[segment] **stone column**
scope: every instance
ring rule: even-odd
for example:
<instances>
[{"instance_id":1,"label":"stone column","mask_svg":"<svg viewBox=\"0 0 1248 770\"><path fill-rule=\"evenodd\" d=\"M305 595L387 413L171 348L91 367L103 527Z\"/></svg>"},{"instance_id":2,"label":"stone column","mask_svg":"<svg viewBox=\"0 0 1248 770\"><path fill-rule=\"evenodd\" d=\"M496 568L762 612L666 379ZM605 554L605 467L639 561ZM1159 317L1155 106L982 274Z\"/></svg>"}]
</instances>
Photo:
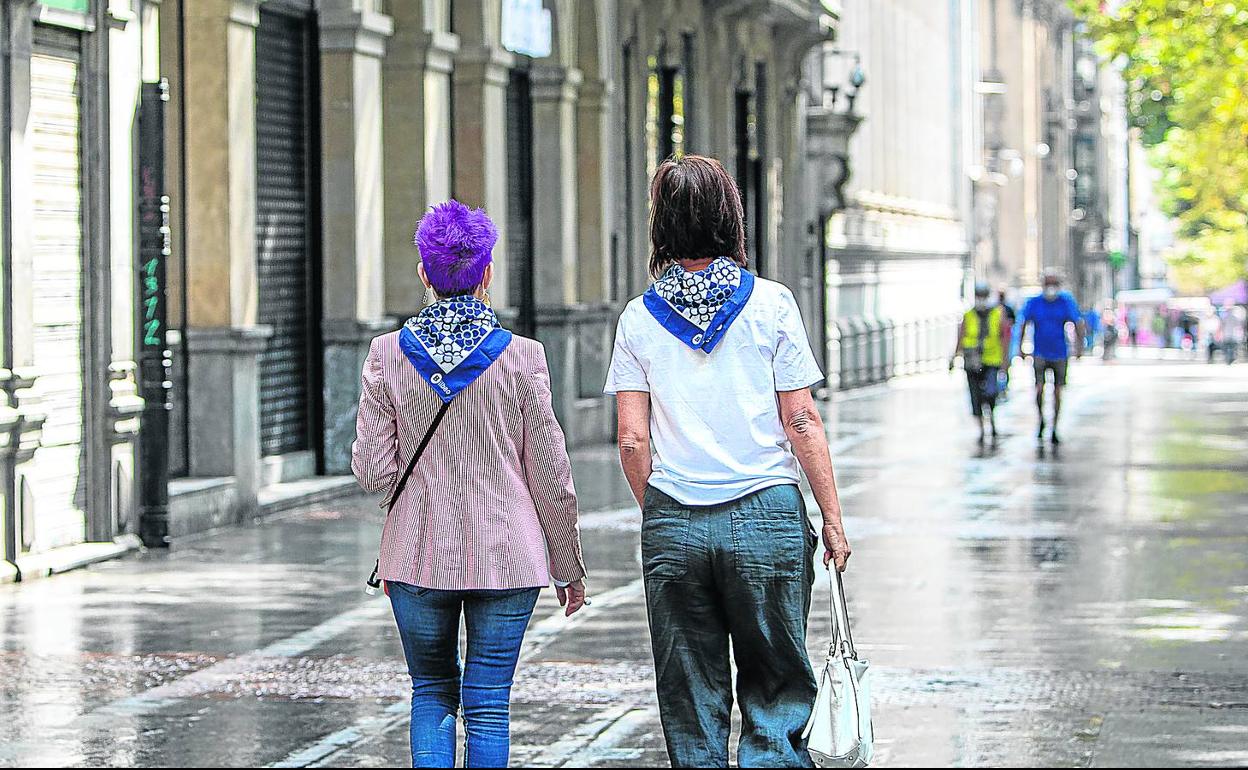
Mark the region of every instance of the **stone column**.
<instances>
[{"instance_id":1,"label":"stone column","mask_svg":"<svg viewBox=\"0 0 1248 770\"><path fill-rule=\"evenodd\" d=\"M257 325L256 200L255 30L259 23L259 0L201 0L185 4L184 70L185 92L185 200L173 200L185 220L186 239L183 245L187 279L187 330L190 474L197 477L234 476L237 503L232 515L237 519L256 505L260 475L259 404L257 359L272 329Z\"/></svg>"},{"instance_id":2,"label":"stone column","mask_svg":"<svg viewBox=\"0 0 1248 770\"><path fill-rule=\"evenodd\" d=\"M272 327L253 325L229 327L192 327L187 330L188 376L191 391L189 400L190 458L191 475L202 477L233 476L238 506L235 515L237 521L255 506L260 480L259 400L258 395L258 358L272 333Z\"/></svg>"},{"instance_id":3,"label":"stone column","mask_svg":"<svg viewBox=\"0 0 1248 770\"><path fill-rule=\"evenodd\" d=\"M5 193L9 206L9 219L2 224L7 231L9 246L7 273L4 277L10 287L7 298L9 302L8 327L4 331L9 340L12 358L3 364L14 371L30 367L33 362L33 295L29 288L33 285L33 233L31 227L23 225L33 219L35 206L32 196L11 193L27 186L33 177L30 138L32 27L32 5L24 3L10 5L4 31L8 70L5 74L9 102L5 105L10 121L8 168L3 171L9 186Z\"/></svg>"},{"instance_id":4,"label":"stone column","mask_svg":"<svg viewBox=\"0 0 1248 770\"><path fill-rule=\"evenodd\" d=\"M576 176L579 186L576 197L576 218L578 241L578 299L582 302L597 302L609 298L611 221L608 194L608 150L610 145L607 121L607 105L610 98L610 88L604 80L587 80L581 87L577 104Z\"/></svg>"},{"instance_id":5,"label":"stone column","mask_svg":"<svg viewBox=\"0 0 1248 770\"><path fill-rule=\"evenodd\" d=\"M323 398L325 419L323 446L326 473L350 473L350 448L359 393L359 374L371 339L390 326L382 311L385 291L383 185L382 62L393 25L390 17L367 10L353 10L351 0L328 0L322 3L320 15L322 157L324 358Z\"/></svg>"},{"instance_id":6,"label":"stone column","mask_svg":"<svg viewBox=\"0 0 1248 770\"><path fill-rule=\"evenodd\" d=\"M32 458L40 443L45 415L32 388L35 379L33 335L34 313L32 292L33 272L33 234L30 227L19 225L32 220L35 204L30 195L9 195L31 179L30 117L32 34L31 4L11 4L3 31L8 57L7 84L8 102L5 106L10 119L9 150L4 176L8 186L9 218L2 224L8 233L9 247L7 270L0 274L0 281L7 283L8 317L1 321L11 357L1 363L6 368L0 371L0 425L5 433L3 448L0 452L0 470L3 474L4 528L0 535L0 546L7 561L14 561L21 549L20 493L16 466ZM3 574L14 575L15 571L9 570Z\"/></svg>"},{"instance_id":7,"label":"stone column","mask_svg":"<svg viewBox=\"0 0 1248 770\"><path fill-rule=\"evenodd\" d=\"M13 475L15 448L16 429L21 423L21 414L11 405L9 395L5 393L0 398L0 485L0 538L0 584L11 581L16 574L13 563L17 557L15 512ZM6 386L11 375L8 369L0 369L0 392Z\"/></svg>"},{"instance_id":8,"label":"stone column","mask_svg":"<svg viewBox=\"0 0 1248 770\"><path fill-rule=\"evenodd\" d=\"M145 53L145 36L152 40L157 33L158 14L135 12L127 0L110 0L108 11L108 36L109 150L111 171L108 175L109 198L110 328L111 344L108 362L107 411L103 440L107 448L107 468L98 468L96 478L107 482L96 499L106 502L90 518L89 539L100 541L112 540L122 528L131 533L137 532L137 504L136 453L143 401L138 392L136 353L137 325L134 280L137 250L136 183L131 174L117 171L136 167L137 146L131 129L137 119Z\"/></svg>"},{"instance_id":9,"label":"stone column","mask_svg":"<svg viewBox=\"0 0 1248 770\"><path fill-rule=\"evenodd\" d=\"M5 563L14 564L20 552L21 522L16 519L20 514L18 502L21 491L17 485L17 467L33 457L41 442L43 423L46 417L32 393L33 377L25 377L7 369L0 369L0 480L4 485L0 501L0 583L6 582L6 575L10 578L17 573L12 567L5 569Z\"/></svg>"},{"instance_id":10,"label":"stone column","mask_svg":"<svg viewBox=\"0 0 1248 770\"><path fill-rule=\"evenodd\" d=\"M578 283L577 224L579 183L576 162L576 117L578 92L582 77L578 69L539 64L531 72L533 111L535 281L538 305L561 305L575 302Z\"/></svg>"},{"instance_id":11,"label":"stone column","mask_svg":"<svg viewBox=\"0 0 1248 770\"><path fill-rule=\"evenodd\" d=\"M509 294L507 269L508 237L507 98L509 71L515 60L510 53L487 43L476 45L465 44L456 56L453 79L455 112L454 185L457 198L468 205L483 208L495 223L500 237L494 251L495 269L491 294L496 305L505 306Z\"/></svg>"},{"instance_id":12,"label":"stone column","mask_svg":"<svg viewBox=\"0 0 1248 770\"><path fill-rule=\"evenodd\" d=\"M384 309L395 316L407 316L420 307L424 290L417 273L418 253L412 242L414 226L429 205L451 197L451 149L452 145L451 86L452 57L458 49L458 37L430 25L441 18L426 18L427 2L390 3L393 14L393 33L382 61L383 75L382 109L384 177L384 213L386 228L383 244L385 264Z\"/></svg>"}]
</instances>

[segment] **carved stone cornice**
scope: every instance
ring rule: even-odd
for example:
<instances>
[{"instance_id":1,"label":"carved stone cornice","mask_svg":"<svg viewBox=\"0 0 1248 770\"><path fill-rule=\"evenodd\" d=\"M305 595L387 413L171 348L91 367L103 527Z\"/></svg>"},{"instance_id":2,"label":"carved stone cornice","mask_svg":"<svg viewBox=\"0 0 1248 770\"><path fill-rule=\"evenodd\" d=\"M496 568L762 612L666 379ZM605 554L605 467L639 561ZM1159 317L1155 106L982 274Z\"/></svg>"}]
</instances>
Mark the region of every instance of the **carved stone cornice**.
<instances>
[{"instance_id":1,"label":"carved stone cornice","mask_svg":"<svg viewBox=\"0 0 1248 770\"><path fill-rule=\"evenodd\" d=\"M454 55L453 79L458 83L472 83L481 82L497 86L506 86L509 80L509 72L515 63L515 55L497 46L484 46L462 46Z\"/></svg>"},{"instance_id":2,"label":"carved stone cornice","mask_svg":"<svg viewBox=\"0 0 1248 770\"><path fill-rule=\"evenodd\" d=\"M5 375L0 381L0 386L8 397L5 407L13 412L14 419L8 421L7 434L2 451L15 462L23 462L31 458L40 445L42 437L42 429L47 417L39 397L34 393L33 386L37 377L34 371L26 369L4 370Z\"/></svg>"},{"instance_id":3,"label":"carved stone cornice","mask_svg":"<svg viewBox=\"0 0 1248 770\"><path fill-rule=\"evenodd\" d=\"M541 64L533 67L530 74L532 99L536 102L543 101L574 101L577 97L583 78L581 70L554 65Z\"/></svg>"},{"instance_id":4,"label":"carved stone cornice","mask_svg":"<svg viewBox=\"0 0 1248 770\"><path fill-rule=\"evenodd\" d=\"M137 436L141 426L141 416L145 403L144 399L139 395L136 376L137 366L134 361L113 361L108 368L110 397L108 403L109 437L112 443L122 443L132 440Z\"/></svg>"},{"instance_id":5,"label":"carved stone cornice","mask_svg":"<svg viewBox=\"0 0 1248 770\"><path fill-rule=\"evenodd\" d=\"M387 40L394 34L394 22L390 16L368 10L323 9L318 17L319 43L320 51L348 51L381 58L385 56Z\"/></svg>"},{"instance_id":6,"label":"carved stone cornice","mask_svg":"<svg viewBox=\"0 0 1248 770\"><path fill-rule=\"evenodd\" d=\"M812 192L816 198L814 204L821 218L848 207L848 203L844 189L850 178L851 172L849 152L849 141L863 120L859 115L819 107L806 110L807 141L806 146L806 162L813 179L819 180Z\"/></svg>"}]
</instances>

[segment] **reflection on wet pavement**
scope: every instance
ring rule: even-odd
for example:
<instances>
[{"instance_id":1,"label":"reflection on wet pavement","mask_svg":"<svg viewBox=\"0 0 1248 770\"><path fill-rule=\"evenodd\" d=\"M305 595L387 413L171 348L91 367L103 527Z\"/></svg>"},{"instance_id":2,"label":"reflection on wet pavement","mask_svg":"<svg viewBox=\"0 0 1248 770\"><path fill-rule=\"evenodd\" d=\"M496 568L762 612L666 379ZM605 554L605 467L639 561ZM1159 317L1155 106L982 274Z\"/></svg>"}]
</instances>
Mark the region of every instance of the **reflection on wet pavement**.
<instances>
[{"instance_id":1,"label":"reflection on wet pavement","mask_svg":"<svg viewBox=\"0 0 1248 770\"><path fill-rule=\"evenodd\" d=\"M855 394L826 407L854 554L847 582L858 647L874 664L879 765L1244 765L1248 757L1248 368L1153 363L1074 367L1063 418L1061 452L1035 446L1032 408L1023 373L999 418L1004 434L995 446L977 447L958 378L926 375ZM360 582L377 546L381 513L363 498L283 517L47 580L0 588L0 764L390 766L407 762L406 676L386 602L363 597ZM545 591L532 626L514 691L514 764L537 766L639 766L667 764L655 710L637 547L639 522L609 446L577 453L576 468L594 605L568 621ZM829 623L817 610L811 620L810 650L817 658Z\"/></svg>"}]
</instances>

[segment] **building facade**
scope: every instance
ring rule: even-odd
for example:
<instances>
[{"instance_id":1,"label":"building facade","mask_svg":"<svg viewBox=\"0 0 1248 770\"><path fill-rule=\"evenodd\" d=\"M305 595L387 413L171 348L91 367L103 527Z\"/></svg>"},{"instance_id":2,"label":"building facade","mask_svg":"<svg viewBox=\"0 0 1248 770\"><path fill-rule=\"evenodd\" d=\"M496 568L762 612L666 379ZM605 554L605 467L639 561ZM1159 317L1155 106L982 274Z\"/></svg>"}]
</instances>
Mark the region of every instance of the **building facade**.
<instances>
[{"instance_id":1,"label":"building facade","mask_svg":"<svg viewBox=\"0 0 1248 770\"><path fill-rule=\"evenodd\" d=\"M1043 271L1072 273L1071 234L1074 156L1074 18L1062 0L980 0L977 5L978 46L977 117L979 138L974 157L975 273L992 283L1020 287L1038 286Z\"/></svg>"},{"instance_id":2,"label":"building facade","mask_svg":"<svg viewBox=\"0 0 1248 770\"><path fill-rule=\"evenodd\" d=\"M107 543L141 530L149 543L236 522L284 503L353 490L349 466L360 370L370 340L418 311L425 300L411 231L429 205L453 197L488 210L500 229L492 300L507 325L546 344L556 408L572 446L604 442L614 434L613 403L601 393L618 312L648 285L648 180L663 157L696 152L722 158L742 188L751 268L792 287L832 387L848 387L934 366L946 357L966 286L973 276L1024 285L1048 265L1071 267L1076 243L1068 215L1084 171L1071 139L1078 107L1071 20L1056 0L891 0L59 0L9 0L4 7L9 148L4 157L3 501L5 560L13 562L90 541ZM143 392L169 398L170 410L150 419L142 444L169 464L169 507L138 523L135 479L162 477L135 460ZM139 143L143 98L159 80L166 82L162 130ZM148 248L164 255L162 276L149 275ZM155 347L158 367L136 374Z\"/></svg>"},{"instance_id":3,"label":"building facade","mask_svg":"<svg viewBox=\"0 0 1248 770\"><path fill-rule=\"evenodd\" d=\"M965 172L974 123L971 119L973 40L969 26L974 14L968 2L846 0L838 40L825 46L810 75L833 105L843 100L861 123L848 146L845 206L825 222L824 284L827 294L829 360L839 361L839 384L847 387L933 367L947 359L969 264L971 221L970 183Z\"/></svg>"},{"instance_id":4,"label":"building facade","mask_svg":"<svg viewBox=\"0 0 1248 770\"><path fill-rule=\"evenodd\" d=\"M94 554L115 552L134 545L136 488L135 447L142 401L137 396L135 363L138 326L136 255L138 234L135 199L138 150L134 128L140 109L141 82L157 77L157 3L140 0L7 0L0 6L3 94L0 114L7 143L2 158L2 286L4 302L0 352L0 568L0 578L43 574Z\"/></svg>"},{"instance_id":5,"label":"building facade","mask_svg":"<svg viewBox=\"0 0 1248 770\"><path fill-rule=\"evenodd\" d=\"M814 46L835 34L835 3L787 0L753 3L670 0L163 0L160 57L171 90L167 135L172 244L168 286L174 368L170 445L173 481L169 533L176 535L239 520L281 487L348 473L360 368L370 340L416 312L424 301L411 232L426 207L451 196L489 211L500 231L492 299L507 325L546 344L557 412L573 446L609 440L614 430L614 404L601 393L618 312L647 285L647 185L656 163L674 152L718 155L735 172L746 197L751 259L760 273L796 284L807 278L804 304L814 312L817 296L808 279L817 246L805 159L803 63ZM519 35L541 51L508 43Z\"/></svg>"},{"instance_id":6,"label":"building facade","mask_svg":"<svg viewBox=\"0 0 1248 770\"><path fill-rule=\"evenodd\" d=\"M1098 56L1083 26L1061 0L981 0L978 4L979 54L979 164L973 169L975 208L975 273L986 280L1027 290L1038 285L1045 272L1061 274L1083 307L1100 305L1117 290L1138 284L1138 241L1131 214L1132 175L1149 173L1132 154L1124 85L1118 69ZM1125 269L1115 270L1111 256L1121 253Z\"/></svg>"}]
</instances>

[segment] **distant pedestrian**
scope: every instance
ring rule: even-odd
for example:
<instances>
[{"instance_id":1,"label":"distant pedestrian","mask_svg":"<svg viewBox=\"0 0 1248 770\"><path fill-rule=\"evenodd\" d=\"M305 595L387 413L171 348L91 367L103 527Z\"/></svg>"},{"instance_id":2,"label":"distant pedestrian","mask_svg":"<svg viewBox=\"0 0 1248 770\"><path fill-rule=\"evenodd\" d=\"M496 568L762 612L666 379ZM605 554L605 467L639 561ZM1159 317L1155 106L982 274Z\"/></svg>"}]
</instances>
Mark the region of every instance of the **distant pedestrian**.
<instances>
[{"instance_id":1,"label":"distant pedestrian","mask_svg":"<svg viewBox=\"0 0 1248 770\"><path fill-rule=\"evenodd\" d=\"M1222 344L1222 334L1223 320L1216 312L1208 316L1202 326L1202 333L1207 352L1207 363L1213 364L1216 353Z\"/></svg>"},{"instance_id":2,"label":"distant pedestrian","mask_svg":"<svg viewBox=\"0 0 1248 770\"><path fill-rule=\"evenodd\" d=\"M1168 324L1164 309L1159 308L1151 320L1151 329L1153 336L1157 341L1158 347L1164 348L1167 344L1167 330Z\"/></svg>"},{"instance_id":3,"label":"distant pedestrian","mask_svg":"<svg viewBox=\"0 0 1248 770\"><path fill-rule=\"evenodd\" d=\"M1245 320L1246 312L1244 307L1228 304L1224 309L1222 323L1223 353L1227 364L1232 364L1236 361L1240 348L1244 341L1245 333Z\"/></svg>"},{"instance_id":4,"label":"distant pedestrian","mask_svg":"<svg viewBox=\"0 0 1248 770\"><path fill-rule=\"evenodd\" d=\"M1028 300L1021 314L1022 333L1025 337L1028 325L1033 329L1033 363L1036 380L1036 404L1039 421L1037 440L1043 442L1046 426L1044 403L1046 381L1051 372L1054 392L1054 404L1050 438L1052 445L1060 444L1057 426L1060 414L1062 391L1067 381L1069 352L1066 326L1075 325L1076 357L1081 357L1084 335L1082 318L1074 297L1061 289L1061 279L1052 273L1044 277L1043 293Z\"/></svg>"},{"instance_id":5,"label":"distant pedestrian","mask_svg":"<svg viewBox=\"0 0 1248 770\"><path fill-rule=\"evenodd\" d=\"M1084 325L1084 349L1091 354L1095 346L1095 341L1101 327L1100 320L1100 314L1094 307L1090 307L1083 313Z\"/></svg>"},{"instance_id":6,"label":"distant pedestrian","mask_svg":"<svg viewBox=\"0 0 1248 770\"><path fill-rule=\"evenodd\" d=\"M1119 337L1119 333L1116 319L1112 309L1105 311L1102 317L1102 324L1103 328L1102 339L1102 357L1104 361L1110 361L1114 360Z\"/></svg>"},{"instance_id":7,"label":"distant pedestrian","mask_svg":"<svg viewBox=\"0 0 1248 770\"><path fill-rule=\"evenodd\" d=\"M1018 353L1018 345L1016 333L1012 332L1005 350L1004 362L1000 370L999 377L998 401L1003 402L1008 398L1009 392L1011 366ZM1015 309L1008 299L1008 293L1005 285L998 288L997 301L1002 309L1005 319L1013 330L1017 330L1017 314Z\"/></svg>"},{"instance_id":8,"label":"distant pedestrian","mask_svg":"<svg viewBox=\"0 0 1248 770\"><path fill-rule=\"evenodd\" d=\"M998 435L995 419L995 411L997 399L998 375L1005 362L1012 335L1011 325L1002 305L989 306L989 287L985 284L976 284L974 306L965 313L959 327L954 357L961 356L968 383L972 413L978 429L978 442L983 445L985 438L985 418L991 428L991 434L994 442ZM951 360L949 366L951 371L955 366L955 361Z\"/></svg>"},{"instance_id":9,"label":"distant pedestrian","mask_svg":"<svg viewBox=\"0 0 1248 770\"><path fill-rule=\"evenodd\" d=\"M809 387L823 381L791 291L782 285L753 276L747 269L743 212L736 182L716 160L691 155L662 162L652 178L650 221L652 288L629 303L620 318L605 391L617 396L620 456L633 494L643 510L642 557L661 719L673 767L726 767L734 692L729 649L737 667L736 696L743 716L737 760L742 767L811 767L802 736L817 689L805 644L817 542L797 483L804 469L823 517L824 560L843 570L851 551L844 533L826 433Z\"/></svg>"},{"instance_id":10,"label":"distant pedestrian","mask_svg":"<svg viewBox=\"0 0 1248 770\"><path fill-rule=\"evenodd\" d=\"M412 474L388 515L382 535L378 575L385 581L412 681L410 737L413 767L455 767L456 718L462 709L467 740L464 762L466 767L506 767L510 748L509 699L523 637L541 587L555 580L559 600L570 616L584 604L584 571L577 522L578 510L563 433L552 410L549 376L543 346L505 331L487 302L497 232L486 214L453 201L437 206L421 220L416 238L421 258L418 274L435 299L399 330L374 339L364 366L352 468L362 488L390 500L407 469ZM466 661L461 671L459 648L461 614L467 629ZM412 467L412 458L426 441L425 451Z\"/></svg>"}]
</instances>

